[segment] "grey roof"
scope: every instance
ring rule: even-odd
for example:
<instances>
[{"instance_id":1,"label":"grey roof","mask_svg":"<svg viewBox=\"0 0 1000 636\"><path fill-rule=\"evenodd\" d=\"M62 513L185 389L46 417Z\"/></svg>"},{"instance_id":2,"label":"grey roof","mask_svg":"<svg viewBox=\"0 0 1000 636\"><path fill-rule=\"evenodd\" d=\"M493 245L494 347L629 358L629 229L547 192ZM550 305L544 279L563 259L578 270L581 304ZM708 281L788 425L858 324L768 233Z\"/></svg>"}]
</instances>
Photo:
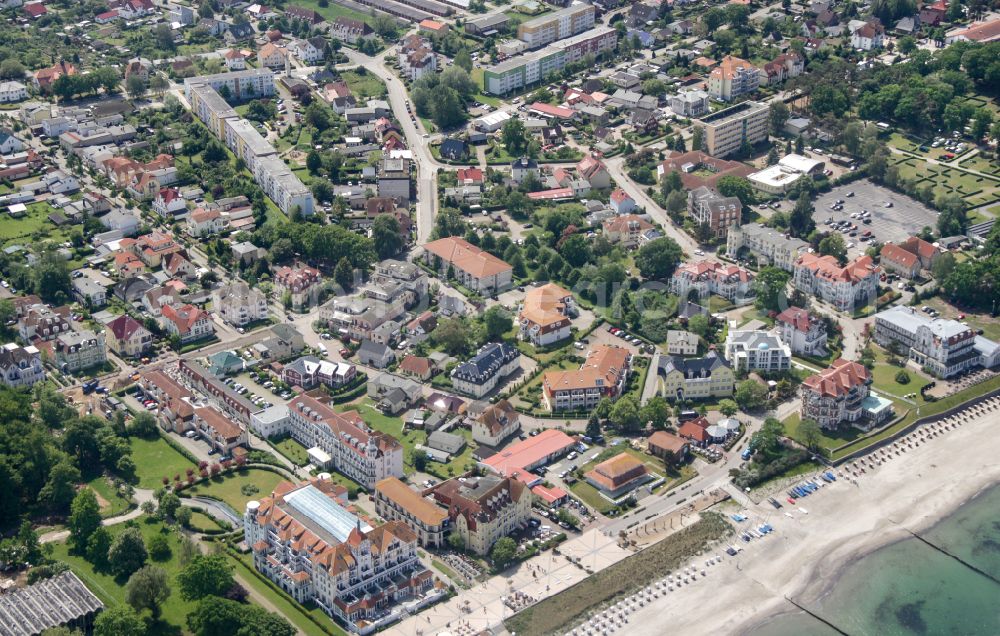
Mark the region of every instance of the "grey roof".
<instances>
[{"instance_id":1,"label":"grey roof","mask_svg":"<svg viewBox=\"0 0 1000 636\"><path fill-rule=\"evenodd\" d=\"M661 356L659 360L658 373L664 376L676 369L686 376L697 377L701 376L702 372L709 376L717 369L730 366L726 360L714 352L709 352L705 357L687 359L675 356Z\"/></svg>"},{"instance_id":2,"label":"grey roof","mask_svg":"<svg viewBox=\"0 0 1000 636\"><path fill-rule=\"evenodd\" d=\"M875 315L876 319L887 322L911 334L915 334L920 327L926 327L937 337L944 339L958 336L969 331L969 328L958 321L938 318L931 318L910 307L902 306L896 306Z\"/></svg>"},{"instance_id":3,"label":"grey roof","mask_svg":"<svg viewBox=\"0 0 1000 636\"><path fill-rule=\"evenodd\" d=\"M366 339L362 341L361 345L358 351L359 355L366 355L381 358L385 356L387 352L391 352L386 345L374 342Z\"/></svg>"},{"instance_id":4,"label":"grey roof","mask_svg":"<svg viewBox=\"0 0 1000 636\"><path fill-rule=\"evenodd\" d=\"M66 571L56 576L13 591L0 597L0 632L6 636L34 636L48 629L69 623L100 611L105 606L80 580L72 571Z\"/></svg>"},{"instance_id":5,"label":"grey roof","mask_svg":"<svg viewBox=\"0 0 1000 636\"><path fill-rule=\"evenodd\" d=\"M514 347L506 343L489 343L480 349L478 353L470 360L456 367L452 372L452 376L472 383L481 383L495 375L503 365L520 356L520 352Z\"/></svg>"},{"instance_id":6,"label":"grey roof","mask_svg":"<svg viewBox=\"0 0 1000 636\"><path fill-rule=\"evenodd\" d=\"M755 330L749 330L745 331L732 331L730 341L739 345L746 349L783 349L784 345L778 337L770 332Z\"/></svg>"},{"instance_id":7,"label":"grey roof","mask_svg":"<svg viewBox=\"0 0 1000 636\"><path fill-rule=\"evenodd\" d=\"M454 454L459 452L465 447L466 443L464 438L458 435L442 431L435 431L428 436L427 445L433 448Z\"/></svg>"},{"instance_id":8,"label":"grey roof","mask_svg":"<svg viewBox=\"0 0 1000 636\"><path fill-rule=\"evenodd\" d=\"M382 373L369 380L370 384L374 385L376 389L395 388L401 389L408 394L415 394L420 392L421 387L420 383L408 378L388 373Z\"/></svg>"}]
</instances>

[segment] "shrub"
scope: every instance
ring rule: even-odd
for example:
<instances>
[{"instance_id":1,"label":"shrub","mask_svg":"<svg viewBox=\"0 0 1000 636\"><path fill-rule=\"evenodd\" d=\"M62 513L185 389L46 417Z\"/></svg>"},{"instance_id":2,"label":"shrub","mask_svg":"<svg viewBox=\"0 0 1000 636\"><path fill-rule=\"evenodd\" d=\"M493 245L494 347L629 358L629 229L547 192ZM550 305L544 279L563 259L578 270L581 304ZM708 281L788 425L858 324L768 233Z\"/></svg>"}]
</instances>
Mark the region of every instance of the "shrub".
<instances>
[{"instance_id":1,"label":"shrub","mask_svg":"<svg viewBox=\"0 0 1000 636\"><path fill-rule=\"evenodd\" d=\"M906 370L900 369L895 376L896 382L902 385L908 384L911 380L910 376Z\"/></svg>"}]
</instances>

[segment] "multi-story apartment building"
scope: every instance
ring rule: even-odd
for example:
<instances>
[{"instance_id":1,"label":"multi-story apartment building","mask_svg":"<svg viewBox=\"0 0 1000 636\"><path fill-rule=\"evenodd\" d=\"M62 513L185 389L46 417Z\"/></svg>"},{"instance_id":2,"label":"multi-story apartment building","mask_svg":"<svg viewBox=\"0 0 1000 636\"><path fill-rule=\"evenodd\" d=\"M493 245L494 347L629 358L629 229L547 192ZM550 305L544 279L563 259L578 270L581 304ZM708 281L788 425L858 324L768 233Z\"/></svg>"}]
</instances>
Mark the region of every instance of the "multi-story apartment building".
<instances>
[{"instance_id":1,"label":"multi-story apartment building","mask_svg":"<svg viewBox=\"0 0 1000 636\"><path fill-rule=\"evenodd\" d=\"M351 632L363 635L371 633L407 615L407 611L392 606L407 599L414 605L410 611L439 598L441 593L433 589L433 574L421 564L417 554L417 537L405 522L395 521L373 528L343 507L338 499L338 487L327 478L322 477L296 485L283 481L268 497L247 503L244 515L244 537L253 554L254 567L278 585L300 603L313 602L329 615L346 624Z\"/></svg>"},{"instance_id":2,"label":"multi-story apartment building","mask_svg":"<svg viewBox=\"0 0 1000 636\"><path fill-rule=\"evenodd\" d=\"M495 448L520 430L519 414L505 398L494 404L487 406L476 420L472 423L472 437L478 444Z\"/></svg>"},{"instance_id":3,"label":"multi-story apartment building","mask_svg":"<svg viewBox=\"0 0 1000 636\"><path fill-rule=\"evenodd\" d=\"M248 445L249 439L247 431L237 423L231 420L219 411L211 407L199 407L193 409L193 413L188 430L194 430L206 443L223 457L230 456L235 448Z\"/></svg>"},{"instance_id":4,"label":"multi-story apartment building","mask_svg":"<svg viewBox=\"0 0 1000 636\"><path fill-rule=\"evenodd\" d=\"M340 335L359 342L367 340L379 339L378 344L386 344L387 340L380 337L379 329L400 317L405 313L404 297L397 297L384 301L369 297L335 297L320 307L319 318Z\"/></svg>"},{"instance_id":5,"label":"multi-story apartment building","mask_svg":"<svg viewBox=\"0 0 1000 636\"><path fill-rule=\"evenodd\" d=\"M841 358L834 361L830 367L805 379L802 384L801 417L814 420L823 428L834 429L840 426L841 422L855 423L861 420L864 414L863 402L868 396L871 376L867 369L861 364Z\"/></svg>"},{"instance_id":6,"label":"multi-story apartment building","mask_svg":"<svg viewBox=\"0 0 1000 636\"><path fill-rule=\"evenodd\" d=\"M395 477L388 477L375 484L374 497L377 515L386 520L405 522L415 534L420 545L426 547L445 547L445 536L450 528L448 512L420 494Z\"/></svg>"},{"instance_id":7,"label":"multi-story apartment building","mask_svg":"<svg viewBox=\"0 0 1000 636\"><path fill-rule=\"evenodd\" d=\"M518 318L521 338L537 346L546 346L570 337L571 317L577 313L572 293L553 283L549 283L539 287L530 288L527 292Z\"/></svg>"},{"instance_id":8,"label":"multi-story apartment building","mask_svg":"<svg viewBox=\"0 0 1000 636\"><path fill-rule=\"evenodd\" d=\"M321 384L330 387L340 386L353 380L356 376L357 371L355 365L345 362L338 362L327 360L322 360L314 356L304 356L283 365L281 372L282 381L291 386L298 386L308 390Z\"/></svg>"},{"instance_id":9,"label":"multi-story apartment building","mask_svg":"<svg viewBox=\"0 0 1000 636\"><path fill-rule=\"evenodd\" d=\"M273 73L266 69L253 69L185 79L185 93L193 111L229 149L244 161L257 183L282 211L289 215L294 209L304 216L314 213L314 202L310 191L278 156L276 150L249 123L244 120L229 106L227 99L242 101L250 98L275 94ZM225 99L221 93L228 93Z\"/></svg>"},{"instance_id":10,"label":"multi-story apartment building","mask_svg":"<svg viewBox=\"0 0 1000 636\"><path fill-rule=\"evenodd\" d=\"M696 89L683 89L677 93L668 97L668 101L671 109L677 116L691 118L701 116L709 111L709 95L705 91Z\"/></svg>"},{"instance_id":11,"label":"multi-story apartment building","mask_svg":"<svg viewBox=\"0 0 1000 636\"><path fill-rule=\"evenodd\" d=\"M594 26L596 11L594 5L579 3L542 16L525 21L518 26L517 37L524 42L530 48L538 48L559 40L579 34L590 29Z\"/></svg>"},{"instance_id":12,"label":"multi-story apartment building","mask_svg":"<svg viewBox=\"0 0 1000 636\"><path fill-rule=\"evenodd\" d=\"M90 368L103 364L107 359L105 339L103 333L96 334L92 331L84 329L85 330L66 332L57 336L53 344L53 349L56 363L61 371L71 373Z\"/></svg>"},{"instance_id":13,"label":"multi-story apartment building","mask_svg":"<svg viewBox=\"0 0 1000 636\"><path fill-rule=\"evenodd\" d=\"M410 160L403 158L384 158L379 162L377 180L378 196L390 198L403 202L410 201L411 195Z\"/></svg>"},{"instance_id":14,"label":"multi-story apartment building","mask_svg":"<svg viewBox=\"0 0 1000 636\"><path fill-rule=\"evenodd\" d=\"M298 310L311 300L314 291L318 290L322 280L320 271L312 267L300 265L283 266L274 273L274 286L279 296L289 295L292 308Z\"/></svg>"},{"instance_id":15,"label":"multi-story apartment building","mask_svg":"<svg viewBox=\"0 0 1000 636\"><path fill-rule=\"evenodd\" d=\"M760 82L760 70L747 61L737 57L728 55L710 72L708 84L708 92L711 97L725 101L729 101L740 96L758 90Z\"/></svg>"},{"instance_id":16,"label":"multi-story apartment building","mask_svg":"<svg viewBox=\"0 0 1000 636\"><path fill-rule=\"evenodd\" d=\"M512 267L502 260L459 237L448 237L424 244L424 258L426 263L444 275L453 274L459 283L470 289L489 295L508 289L512 284Z\"/></svg>"},{"instance_id":17,"label":"multi-story apartment building","mask_svg":"<svg viewBox=\"0 0 1000 636\"><path fill-rule=\"evenodd\" d=\"M819 356L824 353L828 335L825 321L819 317L802 308L796 307L789 307L776 316L776 327L783 343L788 345L793 353L814 356Z\"/></svg>"},{"instance_id":18,"label":"multi-story apartment building","mask_svg":"<svg viewBox=\"0 0 1000 636\"><path fill-rule=\"evenodd\" d=\"M25 305L23 310L19 309L18 313L20 317L18 324L18 331L21 338L27 342L42 341L49 341L61 334L69 332L72 328L68 319L68 313L61 308L54 310L43 304L39 301L29 305Z\"/></svg>"},{"instance_id":19,"label":"multi-story apartment building","mask_svg":"<svg viewBox=\"0 0 1000 636\"><path fill-rule=\"evenodd\" d=\"M620 216L616 216L606 220L602 224L603 235L610 243L620 245L629 248L634 248L646 240L647 234L655 230L655 226L638 214L627 214Z\"/></svg>"},{"instance_id":20,"label":"multi-story apartment building","mask_svg":"<svg viewBox=\"0 0 1000 636\"><path fill-rule=\"evenodd\" d=\"M928 317L912 307L897 306L876 314L874 337L879 344L888 348L898 348L900 353L932 372L936 377L948 378L961 373L973 367L984 365L976 345L977 336L973 330L958 321Z\"/></svg>"},{"instance_id":21,"label":"multi-story apartment building","mask_svg":"<svg viewBox=\"0 0 1000 636\"><path fill-rule=\"evenodd\" d=\"M454 368L451 373L452 384L455 390L478 399L483 397L492 391L505 378L520 368L520 353L516 347L505 343L488 343L481 348L474 357Z\"/></svg>"},{"instance_id":22,"label":"multi-story apartment building","mask_svg":"<svg viewBox=\"0 0 1000 636\"><path fill-rule=\"evenodd\" d=\"M742 203L738 197L725 197L711 189L703 186L688 192L688 213L697 224L707 226L711 231L712 235L718 238L726 238L730 226L740 224L742 209Z\"/></svg>"},{"instance_id":23,"label":"multi-story apartment building","mask_svg":"<svg viewBox=\"0 0 1000 636\"><path fill-rule=\"evenodd\" d=\"M571 410L580 411L593 409L602 398L617 399L624 391L627 384L631 355L626 349L615 346L600 345L588 352L586 359L579 370L554 371L545 373L542 384L544 398L551 411Z\"/></svg>"},{"instance_id":24,"label":"multi-story apartment building","mask_svg":"<svg viewBox=\"0 0 1000 636\"><path fill-rule=\"evenodd\" d=\"M842 268L835 257L807 253L800 256L796 261L793 273L793 285L805 293L812 294L830 303L842 311L849 311L860 303L873 301L877 293L880 270L871 257L866 255L854 259Z\"/></svg>"},{"instance_id":25,"label":"multi-story apartment building","mask_svg":"<svg viewBox=\"0 0 1000 636\"><path fill-rule=\"evenodd\" d=\"M13 343L8 343L0 347L0 383L13 388L31 386L45 379L45 371L43 367L39 350L33 346L22 347Z\"/></svg>"},{"instance_id":26,"label":"multi-story apartment building","mask_svg":"<svg viewBox=\"0 0 1000 636\"><path fill-rule=\"evenodd\" d=\"M242 281L224 285L213 290L211 295L213 309L219 317L230 324L241 327L250 323L266 319L268 315L267 297L258 289L251 287Z\"/></svg>"},{"instance_id":27,"label":"multi-story apartment building","mask_svg":"<svg viewBox=\"0 0 1000 636\"><path fill-rule=\"evenodd\" d=\"M597 55L605 51L614 49L617 41L617 32L611 27L600 26L565 40L559 41L537 51L511 58L484 70L484 91L488 94L502 95L543 81L549 74L557 72L568 64L583 58L587 54Z\"/></svg>"},{"instance_id":28,"label":"multi-story apartment building","mask_svg":"<svg viewBox=\"0 0 1000 636\"><path fill-rule=\"evenodd\" d=\"M231 388L198 362L181 358L177 368L177 377L184 381L185 385L192 388L205 396L222 411L234 419L244 424L248 424L253 414L259 413L263 410L254 404Z\"/></svg>"},{"instance_id":29,"label":"multi-story apartment building","mask_svg":"<svg viewBox=\"0 0 1000 636\"><path fill-rule=\"evenodd\" d=\"M735 378L732 368L724 358L711 351L704 358L684 358L669 356L660 356L656 372L661 378L662 393L665 398L673 400L705 399L715 397L727 397L733 394Z\"/></svg>"},{"instance_id":30,"label":"multi-story apartment building","mask_svg":"<svg viewBox=\"0 0 1000 636\"><path fill-rule=\"evenodd\" d=\"M403 446L393 437L371 429L356 411L338 413L324 403L306 394L294 398L286 405L275 406L253 415L251 419L251 427L264 437L287 434L309 448L317 447L330 457L330 467L370 489L379 481L389 476L403 477Z\"/></svg>"},{"instance_id":31,"label":"multi-story apartment building","mask_svg":"<svg viewBox=\"0 0 1000 636\"><path fill-rule=\"evenodd\" d=\"M670 280L670 291L683 299L689 299L691 290L696 290L700 299L712 294L719 295L735 304L744 304L751 301L755 295L753 284L755 275L747 269L731 264L724 264L717 261L704 260L681 264L676 270Z\"/></svg>"},{"instance_id":32,"label":"multi-story apartment building","mask_svg":"<svg viewBox=\"0 0 1000 636\"><path fill-rule=\"evenodd\" d=\"M736 372L745 371L758 371L768 373L784 372L790 369L792 355L790 347L786 344L776 335L767 331L755 330L735 330L731 329L728 333L725 343L725 356Z\"/></svg>"},{"instance_id":33,"label":"multi-story apartment building","mask_svg":"<svg viewBox=\"0 0 1000 636\"><path fill-rule=\"evenodd\" d=\"M740 252L745 249L757 258L760 265L769 265L777 267L789 272L793 271L796 262L800 256L808 252L809 244L805 241L787 236L773 229L757 223L742 225L737 224L729 228L727 236L727 255L732 258L741 258Z\"/></svg>"},{"instance_id":34,"label":"multi-story apartment building","mask_svg":"<svg viewBox=\"0 0 1000 636\"><path fill-rule=\"evenodd\" d=\"M702 127L704 131L704 149L713 157L724 157L739 150L745 142L751 145L767 140L769 122L768 105L760 102L747 101L713 113L695 121L694 125Z\"/></svg>"},{"instance_id":35,"label":"multi-story apartment building","mask_svg":"<svg viewBox=\"0 0 1000 636\"><path fill-rule=\"evenodd\" d=\"M387 259L376 264L372 277L372 283L385 290L392 290L388 297L378 299L389 302L401 297L406 305L410 306L428 295L428 276L420 267L412 263L391 259ZM372 298L367 286L364 293Z\"/></svg>"},{"instance_id":36,"label":"multi-story apartment building","mask_svg":"<svg viewBox=\"0 0 1000 636\"><path fill-rule=\"evenodd\" d=\"M488 553L494 543L499 539L523 528L530 518L532 495L527 485L514 478L489 476L454 478L433 487L432 496L439 504L447 508L452 532L458 534L464 541L466 549L482 555Z\"/></svg>"},{"instance_id":37,"label":"multi-story apartment building","mask_svg":"<svg viewBox=\"0 0 1000 636\"><path fill-rule=\"evenodd\" d=\"M426 74L434 73L437 69L437 58L434 52L432 43L427 39L412 33L401 41L397 50L397 59L401 72L411 80L415 81Z\"/></svg>"},{"instance_id":38,"label":"multi-story apartment building","mask_svg":"<svg viewBox=\"0 0 1000 636\"><path fill-rule=\"evenodd\" d=\"M107 324L107 343L114 352L122 357L138 357L151 349L154 338L152 333L138 321L127 314L123 314Z\"/></svg>"}]
</instances>

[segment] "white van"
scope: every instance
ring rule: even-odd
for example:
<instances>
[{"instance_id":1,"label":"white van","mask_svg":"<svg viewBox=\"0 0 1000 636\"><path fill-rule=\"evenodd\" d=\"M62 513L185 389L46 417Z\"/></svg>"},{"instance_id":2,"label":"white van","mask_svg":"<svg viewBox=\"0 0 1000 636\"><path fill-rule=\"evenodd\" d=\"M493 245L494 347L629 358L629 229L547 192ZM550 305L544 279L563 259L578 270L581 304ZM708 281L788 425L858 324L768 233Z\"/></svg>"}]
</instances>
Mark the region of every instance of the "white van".
<instances>
[{"instance_id":1,"label":"white van","mask_svg":"<svg viewBox=\"0 0 1000 636\"><path fill-rule=\"evenodd\" d=\"M317 347L322 354L326 355L328 351L326 346L322 343L318 343Z\"/></svg>"}]
</instances>

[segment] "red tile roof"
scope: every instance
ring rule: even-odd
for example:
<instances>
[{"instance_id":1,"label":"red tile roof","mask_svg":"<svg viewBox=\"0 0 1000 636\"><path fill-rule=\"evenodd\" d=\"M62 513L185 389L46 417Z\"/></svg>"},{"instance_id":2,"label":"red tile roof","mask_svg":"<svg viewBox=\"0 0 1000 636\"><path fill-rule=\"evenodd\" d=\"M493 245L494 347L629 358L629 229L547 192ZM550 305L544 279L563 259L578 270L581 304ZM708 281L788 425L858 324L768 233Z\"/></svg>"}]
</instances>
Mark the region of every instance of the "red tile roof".
<instances>
[{"instance_id":1,"label":"red tile roof","mask_svg":"<svg viewBox=\"0 0 1000 636\"><path fill-rule=\"evenodd\" d=\"M871 376L867 368L858 363L841 358L834 361L830 368L824 370L817 374L810 376L803 381L803 386L826 397L838 397L846 394L853 388L866 383L870 380Z\"/></svg>"}]
</instances>

